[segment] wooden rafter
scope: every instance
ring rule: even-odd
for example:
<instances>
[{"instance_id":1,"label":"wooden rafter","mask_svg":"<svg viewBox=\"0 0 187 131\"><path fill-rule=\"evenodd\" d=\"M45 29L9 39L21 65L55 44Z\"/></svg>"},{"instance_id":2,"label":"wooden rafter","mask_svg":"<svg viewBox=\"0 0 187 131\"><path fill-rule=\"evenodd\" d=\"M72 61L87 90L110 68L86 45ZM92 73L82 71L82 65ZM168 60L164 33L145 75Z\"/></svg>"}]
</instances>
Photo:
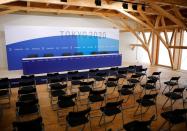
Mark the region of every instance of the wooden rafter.
<instances>
[{"instance_id":1,"label":"wooden rafter","mask_svg":"<svg viewBox=\"0 0 187 131\"><path fill-rule=\"evenodd\" d=\"M164 10L163 8L158 5L154 4L150 4L150 6L161 14L161 15L166 17L178 25L184 28L186 28L186 25L179 19L178 19L173 15Z\"/></svg>"},{"instance_id":2,"label":"wooden rafter","mask_svg":"<svg viewBox=\"0 0 187 131\"><path fill-rule=\"evenodd\" d=\"M107 20L111 23L112 23L114 27L118 28L123 30L123 26L122 28L119 24L117 24L115 20L106 16L102 15L99 16Z\"/></svg>"},{"instance_id":3,"label":"wooden rafter","mask_svg":"<svg viewBox=\"0 0 187 131\"><path fill-rule=\"evenodd\" d=\"M0 0L0 4L4 4L17 1L19 0Z\"/></svg>"},{"instance_id":4,"label":"wooden rafter","mask_svg":"<svg viewBox=\"0 0 187 131\"><path fill-rule=\"evenodd\" d=\"M19 10L17 9L7 9L9 10L2 11L1 10L0 15L4 15L16 12L17 11Z\"/></svg>"},{"instance_id":5,"label":"wooden rafter","mask_svg":"<svg viewBox=\"0 0 187 131\"><path fill-rule=\"evenodd\" d=\"M8 9L12 10L16 9L17 10L24 11L37 12L48 13L52 13L67 14L74 14L83 15L81 14L85 15L98 16L102 15L114 17L118 16L120 17L121 15L120 14L106 13L96 12L90 11L74 10L70 9L72 10L58 9L47 8L33 7L26 7L20 6L0 5L0 8L4 9Z\"/></svg>"},{"instance_id":6,"label":"wooden rafter","mask_svg":"<svg viewBox=\"0 0 187 131\"><path fill-rule=\"evenodd\" d=\"M149 28L151 27L136 17L131 14L127 12L122 9L117 9L117 11L121 13L135 21L140 24L148 28Z\"/></svg>"},{"instance_id":7,"label":"wooden rafter","mask_svg":"<svg viewBox=\"0 0 187 131\"><path fill-rule=\"evenodd\" d=\"M182 20L185 19L180 12L177 6L175 5L173 5L173 11L178 18Z\"/></svg>"},{"instance_id":8,"label":"wooden rafter","mask_svg":"<svg viewBox=\"0 0 187 131\"><path fill-rule=\"evenodd\" d=\"M134 35L135 35L136 38L140 41L142 45L141 46L145 49L148 54L148 55L150 62L151 63L152 63L152 59L151 56L148 45L147 45L145 41L141 39L141 37L135 32L136 31L132 29L126 22L127 21L122 21L121 24L125 26L125 27L129 29L130 32Z\"/></svg>"},{"instance_id":9,"label":"wooden rafter","mask_svg":"<svg viewBox=\"0 0 187 131\"><path fill-rule=\"evenodd\" d=\"M138 6L138 12L140 15L141 16L142 16L147 23L148 24L153 27L153 25L148 17L143 13L142 8L141 6Z\"/></svg>"}]
</instances>

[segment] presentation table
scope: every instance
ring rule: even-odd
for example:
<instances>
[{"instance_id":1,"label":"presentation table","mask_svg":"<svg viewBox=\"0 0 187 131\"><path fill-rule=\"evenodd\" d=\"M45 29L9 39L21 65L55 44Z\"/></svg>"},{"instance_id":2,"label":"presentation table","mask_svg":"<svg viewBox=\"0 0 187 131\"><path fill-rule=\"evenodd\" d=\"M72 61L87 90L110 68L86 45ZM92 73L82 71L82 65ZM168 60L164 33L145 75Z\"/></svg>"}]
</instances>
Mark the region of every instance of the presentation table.
<instances>
[{"instance_id":1,"label":"presentation table","mask_svg":"<svg viewBox=\"0 0 187 131\"><path fill-rule=\"evenodd\" d=\"M121 66L122 60L122 55L120 54L100 54L98 55L91 55L73 56L63 56L47 57L29 58L24 58L22 59L23 73L25 75L32 74L36 74L54 72L58 72L74 70L80 70L85 69L98 68L116 66Z\"/></svg>"}]
</instances>

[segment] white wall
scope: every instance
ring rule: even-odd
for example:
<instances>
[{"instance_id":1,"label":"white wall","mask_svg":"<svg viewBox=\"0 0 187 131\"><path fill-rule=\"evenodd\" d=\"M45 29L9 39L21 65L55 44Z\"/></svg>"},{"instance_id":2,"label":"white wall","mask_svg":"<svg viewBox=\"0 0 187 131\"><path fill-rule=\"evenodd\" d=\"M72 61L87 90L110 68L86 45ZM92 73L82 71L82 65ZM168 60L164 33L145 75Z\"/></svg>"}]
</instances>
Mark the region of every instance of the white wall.
<instances>
[{"instance_id":1,"label":"white wall","mask_svg":"<svg viewBox=\"0 0 187 131\"><path fill-rule=\"evenodd\" d=\"M93 27L110 28L114 28L112 24L108 21L100 18L99 17L95 17L75 16L71 15L55 16L49 16L35 15L31 15L12 14L8 15L0 16L0 66L1 70L3 68L7 69L6 50L5 45L4 26L7 25L23 25L42 26L47 26L74 27ZM135 37L130 33L120 33L120 51L123 55L123 62L136 62L136 55L135 50L131 50L129 44L136 43L137 41ZM18 29L18 32L16 32L21 34Z\"/></svg>"}]
</instances>

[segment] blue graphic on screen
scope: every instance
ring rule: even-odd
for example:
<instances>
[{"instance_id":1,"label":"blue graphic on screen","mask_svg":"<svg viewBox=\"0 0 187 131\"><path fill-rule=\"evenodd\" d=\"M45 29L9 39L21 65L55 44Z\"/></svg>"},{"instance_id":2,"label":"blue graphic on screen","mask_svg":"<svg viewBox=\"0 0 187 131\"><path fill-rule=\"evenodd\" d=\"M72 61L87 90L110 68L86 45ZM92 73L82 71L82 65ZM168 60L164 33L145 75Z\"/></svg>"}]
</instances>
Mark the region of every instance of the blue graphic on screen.
<instances>
[{"instance_id":1,"label":"blue graphic on screen","mask_svg":"<svg viewBox=\"0 0 187 131\"><path fill-rule=\"evenodd\" d=\"M44 54L54 54L54 56L60 56L64 53L69 53L74 54L78 52L82 52L84 55L88 55L93 53L94 52L98 52L107 51L107 53L118 53L119 51L119 40L117 40L109 38L103 38L95 36L91 36L77 35L79 36L73 35L69 35L71 36L55 36L40 38L28 40L10 44L6 46L7 51L8 65L8 69L11 70L18 70L22 69L22 58L25 58L32 54L37 54L39 57L43 57Z\"/></svg>"}]
</instances>

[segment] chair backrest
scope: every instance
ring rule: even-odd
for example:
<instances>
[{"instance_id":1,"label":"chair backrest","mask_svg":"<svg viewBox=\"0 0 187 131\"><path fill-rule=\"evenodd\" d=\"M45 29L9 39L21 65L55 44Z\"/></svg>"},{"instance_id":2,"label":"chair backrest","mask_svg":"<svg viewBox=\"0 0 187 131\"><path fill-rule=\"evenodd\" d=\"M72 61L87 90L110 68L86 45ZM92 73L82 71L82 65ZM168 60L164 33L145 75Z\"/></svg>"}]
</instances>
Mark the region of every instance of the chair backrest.
<instances>
[{"instance_id":1,"label":"chair backrest","mask_svg":"<svg viewBox=\"0 0 187 131\"><path fill-rule=\"evenodd\" d=\"M136 84L126 84L128 85L124 85L120 88L124 89L126 88L129 89L134 89L135 85Z\"/></svg>"},{"instance_id":2,"label":"chair backrest","mask_svg":"<svg viewBox=\"0 0 187 131\"><path fill-rule=\"evenodd\" d=\"M141 65L137 65L139 66L135 66L136 73L137 72L141 72L143 68L143 66Z\"/></svg>"},{"instance_id":3,"label":"chair backrest","mask_svg":"<svg viewBox=\"0 0 187 131\"><path fill-rule=\"evenodd\" d=\"M106 89L98 90L92 90L91 88L89 95L101 95L106 93Z\"/></svg>"},{"instance_id":4,"label":"chair backrest","mask_svg":"<svg viewBox=\"0 0 187 131\"><path fill-rule=\"evenodd\" d=\"M87 86L85 85L89 86L92 86L94 83L94 81L91 81L87 82L82 82L81 81L80 86Z\"/></svg>"},{"instance_id":5,"label":"chair backrest","mask_svg":"<svg viewBox=\"0 0 187 131\"><path fill-rule=\"evenodd\" d=\"M118 101L112 102L110 102L106 103L106 104L105 108L110 109L118 108L120 105L121 107L124 100L123 99Z\"/></svg>"},{"instance_id":6,"label":"chair backrest","mask_svg":"<svg viewBox=\"0 0 187 131\"><path fill-rule=\"evenodd\" d=\"M75 94L67 95L62 95L58 96L58 101L67 101L71 100L76 99L77 95L77 93L73 93Z\"/></svg>"},{"instance_id":7,"label":"chair backrest","mask_svg":"<svg viewBox=\"0 0 187 131\"><path fill-rule=\"evenodd\" d=\"M108 78L107 82L116 82L120 79L117 77L115 78Z\"/></svg>"},{"instance_id":8,"label":"chair backrest","mask_svg":"<svg viewBox=\"0 0 187 131\"><path fill-rule=\"evenodd\" d=\"M38 104L38 99L34 99L30 101L20 101L16 102L16 107L27 107L28 108L33 106L37 104Z\"/></svg>"},{"instance_id":9,"label":"chair backrest","mask_svg":"<svg viewBox=\"0 0 187 131\"><path fill-rule=\"evenodd\" d=\"M26 86L35 85L36 84L35 77L34 75L25 75L21 76L21 79L19 83L20 86Z\"/></svg>"},{"instance_id":10,"label":"chair backrest","mask_svg":"<svg viewBox=\"0 0 187 131\"><path fill-rule=\"evenodd\" d=\"M153 72L152 75L157 76L158 76L162 73L160 72Z\"/></svg>"},{"instance_id":11,"label":"chair backrest","mask_svg":"<svg viewBox=\"0 0 187 131\"><path fill-rule=\"evenodd\" d=\"M1 78L0 81L0 89L9 89L10 87L10 80L7 78Z\"/></svg>"},{"instance_id":12,"label":"chair backrest","mask_svg":"<svg viewBox=\"0 0 187 131\"><path fill-rule=\"evenodd\" d=\"M33 131L42 131L43 129L42 117L38 117L38 118L32 120L26 121L16 121L12 123L13 125L14 130L17 131L28 131L26 130Z\"/></svg>"},{"instance_id":13,"label":"chair backrest","mask_svg":"<svg viewBox=\"0 0 187 131\"><path fill-rule=\"evenodd\" d=\"M143 99L154 99L155 100L158 94L159 93L154 93L156 94L145 94L143 97Z\"/></svg>"},{"instance_id":14,"label":"chair backrest","mask_svg":"<svg viewBox=\"0 0 187 131\"><path fill-rule=\"evenodd\" d=\"M47 76L47 82L50 83L54 83L61 82L60 76L58 72L54 72L56 73L48 73Z\"/></svg>"},{"instance_id":15,"label":"chair backrest","mask_svg":"<svg viewBox=\"0 0 187 131\"><path fill-rule=\"evenodd\" d=\"M20 95L27 94L36 93L36 88L31 88L33 89L25 90L18 90L18 94ZM25 88L27 88L26 86ZM29 86L29 88L30 88L30 87Z\"/></svg>"},{"instance_id":16,"label":"chair backrest","mask_svg":"<svg viewBox=\"0 0 187 131\"><path fill-rule=\"evenodd\" d=\"M69 115L68 116L72 118L72 117L75 118L83 117L87 115L89 112L90 114L91 108L92 107L90 107L86 109L81 111L75 112L69 112Z\"/></svg>"},{"instance_id":17,"label":"chair backrest","mask_svg":"<svg viewBox=\"0 0 187 131\"><path fill-rule=\"evenodd\" d=\"M55 73L47 73L47 77L58 77L59 75L59 73L57 72L53 72Z\"/></svg>"},{"instance_id":18,"label":"chair backrest","mask_svg":"<svg viewBox=\"0 0 187 131\"><path fill-rule=\"evenodd\" d=\"M176 77L171 77L170 81L178 82L178 81L180 78L180 76Z\"/></svg>"},{"instance_id":19,"label":"chair backrest","mask_svg":"<svg viewBox=\"0 0 187 131\"><path fill-rule=\"evenodd\" d=\"M103 77L107 75L107 73L105 72L99 72L95 74L97 75L95 76Z\"/></svg>"},{"instance_id":20,"label":"chair backrest","mask_svg":"<svg viewBox=\"0 0 187 131\"><path fill-rule=\"evenodd\" d=\"M100 70L98 69L90 69L88 72L88 77L92 76L92 77L96 75L96 73Z\"/></svg>"},{"instance_id":21,"label":"chair backrest","mask_svg":"<svg viewBox=\"0 0 187 131\"><path fill-rule=\"evenodd\" d=\"M112 71L116 71L120 68L116 67L111 67L110 70Z\"/></svg>"},{"instance_id":22,"label":"chair backrest","mask_svg":"<svg viewBox=\"0 0 187 131\"><path fill-rule=\"evenodd\" d=\"M129 72L126 70L118 70L118 74L127 74Z\"/></svg>"}]
</instances>

